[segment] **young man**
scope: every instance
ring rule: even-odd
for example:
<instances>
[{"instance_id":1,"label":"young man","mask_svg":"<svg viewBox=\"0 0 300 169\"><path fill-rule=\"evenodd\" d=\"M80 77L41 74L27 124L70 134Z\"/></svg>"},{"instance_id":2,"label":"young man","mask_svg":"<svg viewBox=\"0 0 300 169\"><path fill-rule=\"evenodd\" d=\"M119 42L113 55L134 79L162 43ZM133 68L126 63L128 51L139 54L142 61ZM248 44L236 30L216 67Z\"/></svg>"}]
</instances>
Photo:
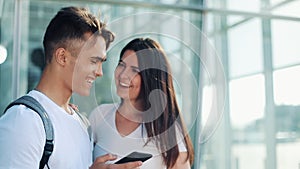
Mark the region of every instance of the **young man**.
<instances>
[{"instance_id":1,"label":"young man","mask_svg":"<svg viewBox=\"0 0 300 169\"><path fill-rule=\"evenodd\" d=\"M93 146L86 128L77 113L69 107L69 102L73 92L86 96L90 94L90 89L95 79L103 75L102 70L102 63L106 58L106 50L114 38L113 34L105 28L105 25L98 20L84 8L70 7L62 8L50 22L45 33L44 40L45 60L46 64L41 78L36 88L27 94L39 101L39 102L47 112L53 126L54 132L54 149L45 168L58 169L79 169L122 168L134 168L140 166L142 162L133 162L120 165L112 164L105 164L106 161L115 159L114 155L106 155L99 158L92 165L92 150ZM0 169L38 169L43 152L46 138L44 127L41 119L37 113L21 104L10 108L0 119Z\"/></svg>"}]
</instances>

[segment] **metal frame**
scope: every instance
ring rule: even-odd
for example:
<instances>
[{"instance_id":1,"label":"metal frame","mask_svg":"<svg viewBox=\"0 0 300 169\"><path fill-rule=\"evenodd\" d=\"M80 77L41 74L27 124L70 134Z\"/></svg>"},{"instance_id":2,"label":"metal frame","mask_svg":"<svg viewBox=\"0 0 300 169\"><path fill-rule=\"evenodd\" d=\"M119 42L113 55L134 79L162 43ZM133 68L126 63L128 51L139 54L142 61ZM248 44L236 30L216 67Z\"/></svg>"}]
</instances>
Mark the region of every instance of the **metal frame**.
<instances>
[{"instance_id":1,"label":"metal frame","mask_svg":"<svg viewBox=\"0 0 300 169\"><path fill-rule=\"evenodd\" d=\"M22 0L15 0L14 22L14 33L13 42L14 40L13 47L13 51L12 58L13 56L12 62L14 66L12 70L12 93L12 97L15 98L19 97L20 95L20 68L21 62L20 64L21 58L21 16L22 10L21 6Z\"/></svg>"},{"instance_id":2,"label":"metal frame","mask_svg":"<svg viewBox=\"0 0 300 169\"><path fill-rule=\"evenodd\" d=\"M269 8L266 8L265 11L257 12L248 12L237 10L232 10L228 9L212 8L200 5L194 5L172 4L166 4L154 2L145 2L129 1L113 0L115 1L107 0L87 0L83 2L85 3L99 3L106 4L121 5L135 7L151 8L160 9L182 10L186 10L195 12L212 13L222 15L236 15L240 16L241 15L247 17L258 17L268 19L277 19L295 21L300 21L300 17L296 17L280 15L275 15L270 13L270 11L294 1L296 0L287 0L278 4L275 5ZM63 0L51 0L51 2L69 2L71 1ZM72 2L82 2L84 1L82 0L72 0ZM50 3L50 0L30 0L33 1L49 1Z\"/></svg>"}]
</instances>

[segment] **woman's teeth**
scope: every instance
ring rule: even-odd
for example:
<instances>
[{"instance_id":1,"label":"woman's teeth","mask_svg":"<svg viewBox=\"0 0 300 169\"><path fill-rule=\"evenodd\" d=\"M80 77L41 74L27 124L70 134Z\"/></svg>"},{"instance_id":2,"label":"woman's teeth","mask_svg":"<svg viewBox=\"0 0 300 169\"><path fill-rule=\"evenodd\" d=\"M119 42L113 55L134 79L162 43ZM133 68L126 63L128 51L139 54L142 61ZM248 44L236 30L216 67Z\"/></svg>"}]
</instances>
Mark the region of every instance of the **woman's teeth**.
<instances>
[{"instance_id":1,"label":"woman's teeth","mask_svg":"<svg viewBox=\"0 0 300 169\"><path fill-rule=\"evenodd\" d=\"M125 83L121 82L120 81L120 85L123 87L130 87L130 84Z\"/></svg>"}]
</instances>

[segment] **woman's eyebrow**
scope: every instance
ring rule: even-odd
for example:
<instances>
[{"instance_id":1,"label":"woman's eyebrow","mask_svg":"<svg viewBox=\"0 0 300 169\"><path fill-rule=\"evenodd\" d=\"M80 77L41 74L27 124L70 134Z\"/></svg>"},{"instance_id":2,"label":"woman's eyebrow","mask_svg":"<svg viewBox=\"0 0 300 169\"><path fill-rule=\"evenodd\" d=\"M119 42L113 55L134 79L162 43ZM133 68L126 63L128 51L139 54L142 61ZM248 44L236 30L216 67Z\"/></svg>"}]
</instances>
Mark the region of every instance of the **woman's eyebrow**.
<instances>
[{"instance_id":1,"label":"woman's eyebrow","mask_svg":"<svg viewBox=\"0 0 300 169\"><path fill-rule=\"evenodd\" d=\"M134 69L140 70L140 68L136 66L129 66ZM118 61L121 62L126 65L127 65L126 62L125 62L121 59Z\"/></svg>"},{"instance_id":2,"label":"woman's eyebrow","mask_svg":"<svg viewBox=\"0 0 300 169\"><path fill-rule=\"evenodd\" d=\"M139 67L133 66L131 66L131 68L138 69L139 71Z\"/></svg>"}]
</instances>

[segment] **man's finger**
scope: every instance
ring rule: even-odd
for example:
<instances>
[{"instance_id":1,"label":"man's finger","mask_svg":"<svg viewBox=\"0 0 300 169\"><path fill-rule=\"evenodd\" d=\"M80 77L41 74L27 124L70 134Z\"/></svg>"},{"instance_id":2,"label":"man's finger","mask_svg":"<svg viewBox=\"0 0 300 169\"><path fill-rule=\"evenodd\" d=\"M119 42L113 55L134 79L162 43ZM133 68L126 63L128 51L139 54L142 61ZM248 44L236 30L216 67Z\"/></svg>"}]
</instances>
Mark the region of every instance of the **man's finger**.
<instances>
[{"instance_id":1,"label":"man's finger","mask_svg":"<svg viewBox=\"0 0 300 169\"><path fill-rule=\"evenodd\" d=\"M107 155L100 156L95 159L94 163L105 163L105 162L117 159L117 156L110 154L105 154Z\"/></svg>"}]
</instances>

